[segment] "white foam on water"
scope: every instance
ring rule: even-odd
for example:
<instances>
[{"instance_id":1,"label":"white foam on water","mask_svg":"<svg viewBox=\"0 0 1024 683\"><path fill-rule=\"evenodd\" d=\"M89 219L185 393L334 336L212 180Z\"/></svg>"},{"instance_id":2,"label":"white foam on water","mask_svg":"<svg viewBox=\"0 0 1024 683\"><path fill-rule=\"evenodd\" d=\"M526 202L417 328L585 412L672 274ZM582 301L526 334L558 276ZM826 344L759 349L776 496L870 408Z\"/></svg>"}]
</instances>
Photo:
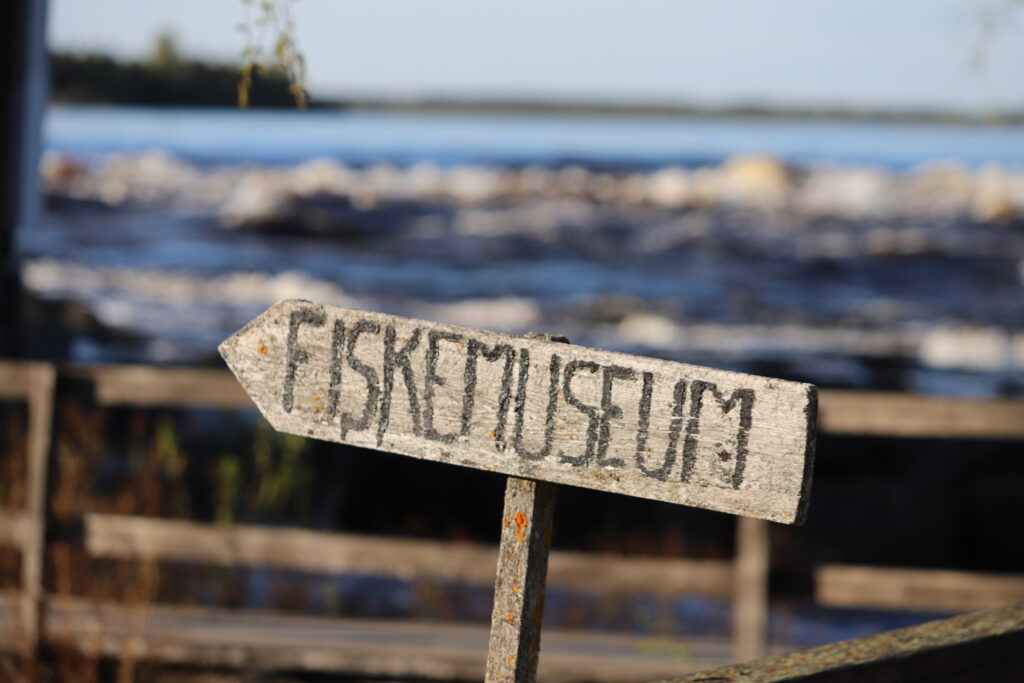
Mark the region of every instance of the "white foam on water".
<instances>
[{"instance_id":1,"label":"white foam on water","mask_svg":"<svg viewBox=\"0 0 1024 683\"><path fill-rule=\"evenodd\" d=\"M24 264L22 274L25 286L39 295L77 298L82 296L120 293L140 300L184 307L213 304L250 305L270 305L282 299L304 298L337 305L352 306L356 301L335 284L295 271L287 271L275 274L242 271L209 276L195 273L147 269L91 267L40 258Z\"/></svg>"},{"instance_id":2,"label":"white foam on water","mask_svg":"<svg viewBox=\"0 0 1024 683\"><path fill-rule=\"evenodd\" d=\"M50 152L43 166L43 182L49 193L119 205L127 203L207 212L211 215L276 211L284 200L321 193L347 197L357 206L371 206L390 200L440 201L468 208L500 200L584 199L607 205L651 206L666 210L728 206L811 216L836 216L858 220L921 216L953 220L968 218L985 223L1024 218L1024 169L989 164L974 170L950 162L925 164L907 171L895 172L868 166L810 166L795 168L769 156L736 156L719 164L692 169L671 165L652 171L613 175L576 166L554 171L531 167L514 169L482 165L464 165L443 169L426 163L404 169L385 163L354 169L329 159L315 159L289 168L236 164L204 169L159 150L133 154L115 154L90 165Z\"/></svg>"},{"instance_id":3,"label":"white foam on water","mask_svg":"<svg viewBox=\"0 0 1024 683\"><path fill-rule=\"evenodd\" d=\"M417 306L418 315L440 322L474 328L487 329L500 332L519 333L529 331L538 325L542 319L542 312L538 304L531 299L516 297L503 297L490 299L466 299L452 303Z\"/></svg>"},{"instance_id":4,"label":"white foam on water","mask_svg":"<svg viewBox=\"0 0 1024 683\"><path fill-rule=\"evenodd\" d=\"M923 337L920 350L920 357L923 364L937 368L997 372L1024 368L1024 333L987 326L946 325L929 330Z\"/></svg>"},{"instance_id":5,"label":"white foam on water","mask_svg":"<svg viewBox=\"0 0 1024 683\"><path fill-rule=\"evenodd\" d=\"M612 348L643 347L654 353L701 352L724 358L809 355L916 359L925 368L982 372L1015 373L1024 369L1024 332L968 323L900 325L881 329L868 329L846 325L773 324L735 324L684 322L656 312L636 311L613 323L588 323L570 313L548 319L538 301L523 297L470 298L446 303L408 303L401 306L411 315L456 325L518 334L542 328L570 330L584 342ZM68 299L83 303L107 326L163 340L160 356L171 354L166 348L212 349L218 341L279 300L297 298L354 308L367 307L367 302L350 296L339 285L295 271L268 273L239 271L213 275L142 268L97 268L48 259L26 261L22 273L25 286L36 295L52 299ZM187 359L190 352L179 349L177 359Z\"/></svg>"}]
</instances>

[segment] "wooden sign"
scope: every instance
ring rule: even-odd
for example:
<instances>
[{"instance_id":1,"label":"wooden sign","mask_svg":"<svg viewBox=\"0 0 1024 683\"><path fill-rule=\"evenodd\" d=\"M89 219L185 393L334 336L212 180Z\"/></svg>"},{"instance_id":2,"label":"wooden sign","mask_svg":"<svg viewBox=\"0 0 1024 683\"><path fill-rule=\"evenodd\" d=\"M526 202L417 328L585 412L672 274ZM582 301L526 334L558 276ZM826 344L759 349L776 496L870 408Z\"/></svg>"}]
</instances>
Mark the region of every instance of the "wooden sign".
<instances>
[{"instance_id":1,"label":"wooden sign","mask_svg":"<svg viewBox=\"0 0 1024 683\"><path fill-rule=\"evenodd\" d=\"M289 299L275 305L220 345L223 357L269 422L280 431L532 479L596 489L788 523L802 522L809 492L815 439L816 389L809 385L581 347L549 340L519 337Z\"/></svg>"}]
</instances>

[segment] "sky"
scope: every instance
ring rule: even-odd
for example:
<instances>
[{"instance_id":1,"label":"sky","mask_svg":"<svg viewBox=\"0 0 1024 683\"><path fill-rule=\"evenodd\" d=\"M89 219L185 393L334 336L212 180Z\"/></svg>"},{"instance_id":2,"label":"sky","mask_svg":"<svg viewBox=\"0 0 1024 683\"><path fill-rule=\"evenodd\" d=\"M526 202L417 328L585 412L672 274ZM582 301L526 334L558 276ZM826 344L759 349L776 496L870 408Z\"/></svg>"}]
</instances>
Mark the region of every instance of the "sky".
<instances>
[{"instance_id":1,"label":"sky","mask_svg":"<svg viewBox=\"0 0 1024 683\"><path fill-rule=\"evenodd\" d=\"M414 97L437 96L681 102L713 105L754 102L775 105L903 108L924 107L992 111L1024 108L1024 2L990 41L983 70L973 69L971 55L978 36L980 11L1008 0L518 0L296 0L291 4L299 43L308 61L309 84L314 97ZM99 49L130 58L145 54L159 30L171 30L185 52L222 59L238 59L245 41L238 27L247 14L244 0L50 0L50 44L59 49Z\"/></svg>"}]
</instances>

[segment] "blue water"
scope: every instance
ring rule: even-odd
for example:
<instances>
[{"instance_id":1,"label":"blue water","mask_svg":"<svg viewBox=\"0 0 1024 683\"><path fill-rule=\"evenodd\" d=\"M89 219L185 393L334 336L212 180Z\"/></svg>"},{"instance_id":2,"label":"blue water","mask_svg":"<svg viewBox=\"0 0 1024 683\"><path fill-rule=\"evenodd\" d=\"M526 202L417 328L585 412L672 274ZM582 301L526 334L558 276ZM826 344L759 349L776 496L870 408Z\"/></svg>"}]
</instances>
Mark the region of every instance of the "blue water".
<instances>
[{"instance_id":1,"label":"blue water","mask_svg":"<svg viewBox=\"0 0 1024 683\"><path fill-rule=\"evenodd\" d=\"M796 120L684 118L638 118L587 116L305 111L290 110L160 109L121 107L53 107L43 124L46 148L84 156L159 148L199 162L243 161L289 163L315 157L330 157L356 164L386 160L400 164L428 161L444 165L461 163L554 164L570 162L638 166L714 163L737 153L768 153L793 162L873 164L902 170L928 161L954 160L972 167L988 162L1017 165L1024 162L1024 126L983 126Z\"/></svg>"},{"instance_id":2,"label":"blue water","mask_svg":"<svg viewBox=\"0 0 1024 683\"><path fill-rule=\"evenodd\" d=\"M951 218L906 217L816 222L792 213L773 218L737 211L691 208L678 212L607 208L566 218L548 206L530 220L499 202L487 207L430 206L417 209L432 221L428 231L415 219L389 218L387 205L378 211L393 227L377 233L373 216L362 214L363 232L355 242L291 231L224 230L215 213L197 215L142 203L57 209L19 241L24 258L60 264L37 290L47 296L80 300L107 323L155 341L159 351L140 345L135 356L98 346L79 347L77 360L196 362L207 358L218 342L265 307L264 301L210 296L208 283L225 274L251 273L262 283L289 271L342 290L361 307L427 318L442 304L515 297L537 308L531 327L570 334L577 343L757 372L769 361L774 374L829 385L988 395L1020 392L1020 368L920 369L908 350L898 373L859 358L876 353L866 346L840 352L775 350L767 343L730 353L665 344L639 347L615 330L627 296L629 311L648 312L689 325L789 325L905 332L952 323L1018 332L1024 328L1024 309L1021 305L1024 235L1016 227ZM417 114L412 113L56 107L45 120L46 148L85 157L156 149L202 164L290 164L316 157L331 157L350 164L389 162L610 165L652 167L672 163L715 163L737 153L768 152L790 161L829 164L863 163L900 169L948 158L970 167L993 161L1013 167L1024 163L1024 128L808 121ZM921 236L925 245L905 252L874 252L868 240L875 228ZM462 231L459 220L483 210L505 227L495 232ZM137 282L121 285L116 273L143 268L146 280L168 283L140 294ZM838 253L825 248L830 235L852 245Z\"/></svg>"}]
</instances>

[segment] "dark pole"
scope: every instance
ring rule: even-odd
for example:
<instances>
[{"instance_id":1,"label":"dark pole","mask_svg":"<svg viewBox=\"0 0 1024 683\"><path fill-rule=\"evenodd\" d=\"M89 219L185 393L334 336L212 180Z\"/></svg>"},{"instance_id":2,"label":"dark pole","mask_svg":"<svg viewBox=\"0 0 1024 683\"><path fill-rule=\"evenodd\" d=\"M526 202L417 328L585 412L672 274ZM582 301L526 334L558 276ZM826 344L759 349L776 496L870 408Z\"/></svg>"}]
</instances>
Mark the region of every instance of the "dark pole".
<instances>
[{"instance_id":1,"label":"dark pole","mask_svg":"<svg viewBox=\"0 0 1024 683\"><path fill-rule=\"evenodd\" d=\"M22 356L23 349L20 339L19 303L21 292L16 236L19 230L28 229L37 216L39 204L39 157L41 149L41 123L47 88L45 36L47 0L3 0L0 4L0 83L4 89L0 111L0 357Z\"/></svg>"}]
</instances>

